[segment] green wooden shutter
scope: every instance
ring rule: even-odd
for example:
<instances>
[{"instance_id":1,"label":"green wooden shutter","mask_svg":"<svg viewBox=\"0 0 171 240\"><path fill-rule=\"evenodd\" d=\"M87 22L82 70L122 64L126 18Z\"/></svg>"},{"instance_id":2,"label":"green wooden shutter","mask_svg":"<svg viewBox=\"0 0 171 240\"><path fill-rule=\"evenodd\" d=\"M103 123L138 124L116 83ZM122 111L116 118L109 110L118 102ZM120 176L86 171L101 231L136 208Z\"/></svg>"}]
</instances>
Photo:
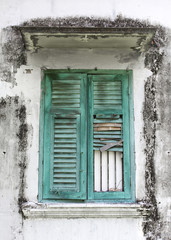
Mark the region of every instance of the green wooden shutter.
<instances>
[{"instance_id":1,"label":"green wooden shutter","mask_svg":"<svg viewBox=\"0 0 171 240\"><path fill-rule=\"evenodd\" d=\"M86 145L87 139L86 128L87 130L86 121L86 77L82 74L64 74L66 73L52 74L48 73L46 77L45 84L45 120L44 153L44 178L43 185L44 193L44 198L51 199L86 199Z\"/></svg>"},{"instance_id":2,"label":"green wooden shutter","mask_svg":"<svg viewBox=\"0 0 171 240\"><path fill-rule=\"evenodd\" d=\"M90 133L89 138L89 174L90 172L89 181L89 199L121 199L130 198L130 170L129 147L129 118L128 95L128 76L125 74L111 75L89 75L89 121L88 128ZM100 192L94 191L94 169L93 154L93 150L103 150L103 147L106 146L106 151L123 152L123 191L98 191ZM115 143L120 143L112 147L109 145Z\"/></svg>"}]
</instances>

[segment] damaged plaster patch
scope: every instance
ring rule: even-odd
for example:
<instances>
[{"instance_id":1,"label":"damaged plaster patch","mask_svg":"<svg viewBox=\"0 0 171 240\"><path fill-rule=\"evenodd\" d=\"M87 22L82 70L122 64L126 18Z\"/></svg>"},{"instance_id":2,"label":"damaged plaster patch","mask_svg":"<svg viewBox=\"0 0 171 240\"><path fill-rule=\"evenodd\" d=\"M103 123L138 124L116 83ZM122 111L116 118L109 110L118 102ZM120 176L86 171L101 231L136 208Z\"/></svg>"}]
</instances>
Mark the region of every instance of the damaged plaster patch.
<instances>
[{"instance_id":1,"label":"damaged plaster patch","mask_svg":"<svg viewBox=\"0 0 171 240\"><path fill-rule=\"evenodd\" d=\"M157 110L156 100L157 82L157 76L162 64L164 53L163 48L167 40L166 35L164 29L159 28L156 33L152 42L152 46L147 52L145 56L145 67L152 71L152 75L148 77L145 83L145 99L143 112L144 128L144 136L146 145L145 152L146 157L145 172L145 179L146 195L145 204L148 209L150 213L147 217L143 227L144 233L147 240L152 240L161 239L161 235L162 221L158 210L158 206L156 198L156 181L155 158L156 136L156 127L158 119Z\"/></svg>"},{"instance_id":2,"label":"damaged plaster patch","mask_svg":"<svg viewBox=\"0 0 171 240\"><path fill-rule=\"evenodd\" d=\"M17 28L13 27L8 27L2 30L2 47L1 51L2 55L2 60L0 64L0 80L12 83L13 87L16 83L15 75L19 67L26 64L26 60L25 49L22 37L20 32Z\"/></svg>"}]
</instances>

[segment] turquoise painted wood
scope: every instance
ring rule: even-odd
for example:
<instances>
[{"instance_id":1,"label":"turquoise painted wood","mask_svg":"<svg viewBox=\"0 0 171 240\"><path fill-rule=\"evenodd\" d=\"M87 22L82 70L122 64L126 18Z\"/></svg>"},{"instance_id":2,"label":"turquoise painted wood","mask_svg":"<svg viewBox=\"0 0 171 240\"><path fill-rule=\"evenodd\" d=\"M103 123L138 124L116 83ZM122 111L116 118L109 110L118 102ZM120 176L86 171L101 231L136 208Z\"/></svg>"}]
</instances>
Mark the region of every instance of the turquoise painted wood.
<instances>
[{"instance_id":1,"label":"turquoise painted wood","mask_svg":"<svg viewBox=\"0 0 171 240\"><path fill-rule=\"evenodd\" d=\"M130 132L129 126L130 122L129 112L128 89L128 74L125 72L124 74L114 75L90 75L88 84L89 88L89 105L88 109L89 127L89 133L90 131L88 148L89 156L89 160L88 169L89 175L88 198L94 200L131 199L131 186L130 163L129 142L130 136L129 132ZM119 191L94 192L94 178L93 174L94 170L94 161L93 150L100 150L100 146L105 146L106 141L110 142L122 140L123 138L123 147L119 147L117 146L110 149L107 151L114 151L123 152L123 170L124 184L123 191L117 192ZM97 123L99 124L110 123L120 123L123 129L119 131L93 131L93 123L96 127ZM121 113L118 116L118 111ZM98 108L98 114L96 113ZM99 141L101 144L99 147Z\"/></svg>"},{"instance_id":2,"label":"turquoise painted wood","mask_svg":"<svg viewBox=\"0 0 171 240\"><path fill-rule=\"evenodd\" d=\"M40 201L68 200L79 201L77 200L92 201L126 201L130 202L134 200L135 191L134 176L135 173L134 166L133 104L132 89L132 71L118 70L100 70L96 71L90 70L47 70L42 84L41 116L40 143L39 196ZM122 192L93 192L94 180L93 171L93 150L99 150L105 143L110 142L110 138L114 142L123 139L123 146L114 146L109 150L123 152L124 157L123 163L124 188ZM105 122L109 123L122 124L122 130L106 131L93 131L93 124L100 124ZM103 142L99 139L106 139Z\"/></svg>"},{"instance_id":3,"label":"turquoise painted wood","mask_svg":"<svg viewBox=\"0 0 171 240\"><path fill-rule=\"evenodd\" d=\"M86 199L86 183L87 179L86 164L86 139L82 139L81 136L87 136L87 128L83 125L86 118L86 96L84 92L85 79L83 74L67 74L63 73L61 74L47 74L45 80L45 86L46 92L45 92L44 133L44 154L43 177L43 199Z\"/></svg>"}]
</instances>

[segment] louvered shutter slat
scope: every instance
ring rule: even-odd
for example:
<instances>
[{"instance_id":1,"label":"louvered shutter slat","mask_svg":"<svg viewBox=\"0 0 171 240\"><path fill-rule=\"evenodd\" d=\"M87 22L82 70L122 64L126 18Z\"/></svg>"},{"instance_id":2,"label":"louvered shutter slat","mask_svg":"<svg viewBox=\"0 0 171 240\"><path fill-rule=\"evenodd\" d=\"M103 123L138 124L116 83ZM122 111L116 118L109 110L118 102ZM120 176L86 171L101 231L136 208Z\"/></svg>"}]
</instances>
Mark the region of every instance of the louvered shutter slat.
<instances>
[{"instance_id":1,"label":"louvered shutter slat","mask_svg":"<svg viewBox=\"0 0 171 240\"><path fill-rule=\"evenodd\" d=\"M80 106L80 83L81 83L79 79L74 81L74 80L67 79L69 80L63 80L57 79L59 80L53 80L52 83L52 106L56 107L57 108L68 108L66 107L79 108Z\"/></svg>"}]
</instances>

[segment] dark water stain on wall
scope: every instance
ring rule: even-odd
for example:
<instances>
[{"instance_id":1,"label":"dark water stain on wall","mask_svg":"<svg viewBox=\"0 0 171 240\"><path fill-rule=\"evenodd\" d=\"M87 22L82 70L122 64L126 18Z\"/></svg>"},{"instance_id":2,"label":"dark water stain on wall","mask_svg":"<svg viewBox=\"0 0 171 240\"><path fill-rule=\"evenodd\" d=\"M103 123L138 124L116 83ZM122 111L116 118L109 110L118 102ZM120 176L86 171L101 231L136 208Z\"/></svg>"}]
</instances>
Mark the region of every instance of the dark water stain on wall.
<instances>
[{"instance_id":1,"label":"dark water stain on wall","mask_svg":"<svg viewBox=\"0 0 171 240\"><path fill-rule=\"evenodd\" d=\"M114 20L101 18L85 17L77 17L57 18L41 18L33 19L25 22L20 26L32 26L39 27L37 26L46 27L70 27L68 28L77 27L93 27L104 28L108 27L119 28L132 28L130 27L141 28L152 27L152 23L151 25L148 21L141 21L134 19L129 18L125 18L120 15Z\"/></svg>"},{"instance_id":2,"label":"dark water stain on wall","mask_svg":"<svg viewBox=\"0 0 171 240\"><path fill-rule=\"evenodd\" d=\"M13 87L16 83L15 75L19 67L26 64L26 58L25 49L21 33L20 32L17 28L13 27L7 27L2 30L2 56L3 60L0 64L0 80L12 83Z\"/></svg>"},{"instance_id":3,"label":"dark water stain on wall","mask_svg":"<svg viewBox=\"0 0 171 240\"><path fill-rule=\"evenodd\" d=\"M21 105L19 109L16 111L16 115L18 118L20 122L19 129L19 130L17 134L17 136L19 140L19 150L20 152L24 152L26 150L27 146L27 140L28 130L28 126L25 121L26 119L26 109L25 105Z\"/></svg>"},{"instance_id":4,"label":"dark water stain on wall","mask_svg":"<svg viewBox=\"0 0 171 240\"><path fill-rule=\"evenodd\" d=\"M11 166L13 174L10 178L14 177L13 182L14 186L15 185L14 189L18 189L18 199L17 203L19 208L19 213L23 214L21 210L22 203L26 201L24 192L25 186L25 172L27 165L27 156L26 152L27 148L28 130L28 125L26 121L26 108L23 101L17 96L12 97L7 95L5 98L0 98L0 119L1 133L3 137L1 140L1 145L2 151L4 155L8 154L12 155L12 160L11 157L5 161L12 161ZM1 166L3 169L3 163L5 169L5 162L1 162Z\"/></svg>"},{"instance_id":5,"label":"dark water stain on wall","mask_svg":"<svg viewBox=\"0 0 171 240\"><path fill-rule=\"evenodd\" d=\"M26 106L22 103L16 111L16 117L18 118L19 122L19 127L17 135L16 133L18 140L18 147L20 158L19 164L20 172L20 184L18 201L19 211L22 215L24 217L22 213L22 204L27 201L25 197L24 191L25 189L25 170L27 166L27 160L26 153L28 141L28 125L26 122Z\"/></svg>"},{"instance_id":6,"label":"dark water stain on wall","mask_svg":"<svg viewBox=\"0 0 171 240\"><path fill-rule=\"evenodd\" d=\"M156 99L157 83L158 72L161 68L163 60L164 52L163 48L167 41L166 36L164 29L160 28L156 31L156 34L153 40L153 43L151 47L148 51L145 56L145 67L152 71L152 75L148 77L145 83L144 91L145 95L145 99L143 112L144 128L144 136L146 145L145 150L146 159L145 170L145 184L146 192L145 205L149 210L149 215L144 222L143 230L147 240L155 240L161 238L162 220L159 213L158 209L158 205L156 197L156 174L155 163L156 141L156 129L158 118Z\"/></svg>"}]
</instances>

